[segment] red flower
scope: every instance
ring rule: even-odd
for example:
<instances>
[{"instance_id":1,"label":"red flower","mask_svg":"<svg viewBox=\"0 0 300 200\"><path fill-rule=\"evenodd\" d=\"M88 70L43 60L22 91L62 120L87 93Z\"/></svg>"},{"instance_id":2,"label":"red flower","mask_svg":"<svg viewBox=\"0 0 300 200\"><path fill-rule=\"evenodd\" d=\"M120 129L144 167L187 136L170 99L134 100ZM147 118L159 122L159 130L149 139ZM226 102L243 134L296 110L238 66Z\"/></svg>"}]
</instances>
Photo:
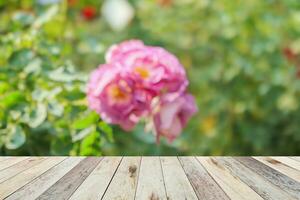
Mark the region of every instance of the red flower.
<instances>
[{"instance_id":1,"label":"red flower","mask_svg":"<svg viewBox=\"0 0 300 200\"><path fill-rule=\"evenodd\" d=\"M293 50L288 47L287 47L283 49L283 53L285 56L289 61L293 61L296 57L296 55L293 51Z\"/></svg>"},{"instance_id":2,"label":"red flower","mask_svg":"<svg viewBox=\"0 0 300 200\"><path fill-rule=\"evenodd\" d=\"M94 8L96 7L91 6L88 6L84 7L81 11L81 13L85 20L90 20L94 19L96 15L96 11L98 11Z\"/></svg>"}]
</instances>

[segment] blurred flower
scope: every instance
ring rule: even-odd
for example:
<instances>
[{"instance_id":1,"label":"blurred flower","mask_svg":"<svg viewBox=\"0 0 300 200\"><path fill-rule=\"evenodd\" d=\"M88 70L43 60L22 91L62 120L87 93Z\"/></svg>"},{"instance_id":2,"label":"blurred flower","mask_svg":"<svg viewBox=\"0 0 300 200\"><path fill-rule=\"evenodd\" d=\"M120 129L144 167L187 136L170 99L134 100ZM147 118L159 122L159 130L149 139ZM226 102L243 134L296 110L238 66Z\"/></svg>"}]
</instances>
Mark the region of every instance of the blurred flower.
<instances>
[{"instance_id":1,"label":"blurred flower","mask_svg":"<svg viewBox=\"0 0 300 200\"><path fill-rule=\"evenodd\" d=\"M210 136L214 134L216 132L214 132L216 124L216 120L214 116L209 116L205 118L204 119L201 125L201 128L205 135Z\"/></svg>"},{"instance_id":2,"label":"blurred flower","mask_svg":"<svg viewBox=\"0 0 300 200\"><path fill-rule=\"evenodd\" d=\"M116 45L112 45L108 50L105 56L105 60L109 63L114 61L115 60L120 60L127 54L125 53L130 53L131 51L135 51L141 49L142 49L145 47L143 42L139 40L129 40L127 41L126 41Z\"/></svg>"},{"instance_id":3,"label":"blurred flower","mask_svg":"<svg viewBox=\"0 0 300 200\"><path fill-rule=\"evenodd\" d=\"M283 53L287 60L291 62L296 68L296 78L300 79L300 56L299 52L300 48L298 46L300 43L296 42L295 42L289 47L287 47L283 49Z\"/></svg>"},{"instance_id":4,"label":"blurred flower","mask_svg":"<svg viewBox=\"0 0 300 200\"><path fill-rule=\"evenodd\" d=\"M133 19L134 15L134 10L133 8L127 0L106 0L103 5L102 9L102 13L104 17L112 29L116 31L120 31L124 29L130 22Z\"/></svg>"},{"instance_id":5,"label":"blurred flower","mask_svg":"<svg viewBox=\"0 0 300 200\"><path fill-rule=\"evenodd\" d=\"M174 100L170 101L163 98L160 103L159 113L158 111L154 116L154 124L157 135L158 141L160 136L164 136L171 142L180 134L183 128L187 123L190 118L197 112L197 107L194 99L192 95L187 94L183 94Z\"/></svg>"},{"instance_id":6,"label":"blurred flower","mask_svg":"<svg viewBox=\"0 0 300 200\"><path fill-rule=\"evenodd\" d=\"M73 6L76 5L77 1L78 0L69 0L67 1L69 6Z\"/></svg>"},{"instance_id":7,"label":"blurred flower","mask_svg":"<svg viewBox=\"0 0 300 200\"><path fill-rule=\"evenodd\" d=\"M100 65L92 74L91 74L87 89L87 93L89 105L89 107L99 113L104 121L114 124L119 124L123 129L128 130L132 129L138 121L140 117L147 113L149 109L149 104L150 100L147 92L142 89L135 88L135 83L128 75L121 66L113 66L112 64Z\"/></svg>"},{"instance_id":8,"label":"blurred flower","mask_svg":"<svg viewBox=\"0 0 300 200\"><path fill-rule=\"evenodd\" d=\"M95 7L91 6L88 6L84 7L81 11L81 13L84 18L84 19L89 20L91 20L95 18L96 17L96 13L97 11Z\"/></svg>"},{"instance_id":9,"label":"blurred flower","mask_svg":"<svg viewBox=\"0 0 300 200\"><path fill-rule=\"evenodd\" d=\"M157 3L163 7L167 7L172 5L173 1L174 0L157 0Z\"/></svg>"},{"instance_id":10,"label":"blurred flower","mask_svg":"<svg viewBox=\"0 0 300 200\"><path fill-rule=\"evenodd\" d=\"M146 120L147 124L146 126L151 128L156 135L158 142L161 136L165 136L169 141L173 141L181 132L190 117L198 110L193 97L186 93L188 81L183 67L175 56L160 47L148 46L144 45L142 41L136 40L129 40L113 46L109 49L105 56L106 64L101 66L92 73L89 81L87 94L90 108L98 112L101 116L103 120L109 123L120 125L124 130L131 130L139 121L142 117Z\"/></svg>"},{"instance_id":11,"label":"blurred flower","mask_svg":"<svg viewBox=\"0 0 300 200\"><path fill-rule=\"evenodd\" d=\"M292 49L288 47L287 47L283 49L283 53L285 56L289 61L293 61L296 57L296 53L294 53Z\"/></svg>"},{"instance_id":12,"label":"blurred flower","mask_svg":"<svg viewBox=\"0 0 300 200\"><path fill-rule=\"evenodd\" d=\"M185 72L183 67L175 56L168 52L164 49L160 47L146 46L141 41L137 40L130 40L111 47L108 51L106 55L106 62L118 62L124 67L126 67L133 77L141 86L150 90L156 94L156 95L160 94L167 93L171 96L175 97L186 89L188 82Z\"/></svg>"}]
</instances>

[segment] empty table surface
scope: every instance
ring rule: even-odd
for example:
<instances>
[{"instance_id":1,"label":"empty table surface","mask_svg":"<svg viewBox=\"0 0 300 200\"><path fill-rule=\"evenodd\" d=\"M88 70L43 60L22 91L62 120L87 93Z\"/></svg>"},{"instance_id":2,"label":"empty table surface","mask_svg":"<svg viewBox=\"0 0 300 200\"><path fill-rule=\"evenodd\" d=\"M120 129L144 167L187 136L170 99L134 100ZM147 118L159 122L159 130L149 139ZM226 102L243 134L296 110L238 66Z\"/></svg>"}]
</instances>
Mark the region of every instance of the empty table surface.
<instances>
[{"instance_id":1,"label":"empty table surface","mask_svg":"<svg viewBox=\"0 0 300 200\"><path fill-rule=\"evenodd\" d=\"M281 200L296 199L300 200L300 157L166 157L159 157L0 157L0 199L20 199L24 200L31 199L51 199L55 200L64 199L81 199L128 200L132 199L151 200L164 199L168 200L201 199L209 200L226 199L245 199L249 200L262 199L276 199Z\"/></svg>"}]
</instances>

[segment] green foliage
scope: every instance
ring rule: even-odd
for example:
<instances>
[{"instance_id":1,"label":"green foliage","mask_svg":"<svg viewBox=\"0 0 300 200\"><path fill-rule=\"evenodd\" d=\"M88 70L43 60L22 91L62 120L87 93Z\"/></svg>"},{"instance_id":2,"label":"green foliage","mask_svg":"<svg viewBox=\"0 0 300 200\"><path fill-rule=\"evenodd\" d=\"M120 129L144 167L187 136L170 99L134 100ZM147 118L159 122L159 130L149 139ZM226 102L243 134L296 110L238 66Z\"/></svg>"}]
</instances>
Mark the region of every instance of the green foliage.
<instances>
[{"instance_id":1,"label":"green foliage","mask_svg":"<svg viewBox=\"0 0 300 200\"><path fill-rule=\"evenodd\" d=\"M173 0L169 1L151 0L129 0L135 9L135 17L125 30L118 32L113 32L101 14L102 1L83 0L74 5L69 5L65 2L44 6L30 0L22 1L0 1L0 28L1 36L0 53L0 138L1 154L21 154L44 155L48 154L95 155L142 155L152 155L156 154L181 155L199 154L212 155L259 155L268 154L279 155L300 153L300 81L296 74L300 64L300 4L298 0L259 0L243 1ZM98 65L104 61L104 52L112 44L131 38L138 38L150 45L160 45L177 55L186 68L190 82L189 89L196 97L200 111L192 120L181 136L171 144L164 142L157 146L151 134L146 134L140 126L131 133L125 133L116 127L112 127L101 121L97 115L87 109L84 91L88 73ZM80 10L87 5L94 6L98 12L94 20L84 20ZM290 62L283 53L285 47L291 48L297 55L298 62Z\"/></svg>"},{"instance_id":2,"label":"green foliage","mask_svg":"<svg viewBox=\"0 0 300 200\"><path fill-rule=\"evenodd\" d=\"M187 150L187 154L191 153L213 155L231 154L235 155L272 154L299 154L300 132L299 116L300 112L300 82L296 75L296 64L287 61L283 53L283 48L293 46L299 57L300 22L299 13L300 5L299 1L291 0L278 1L274 0L262 1L258 0L229 2L225 1L178 1L174 0L170 6L162 7L154 1L137 1L137 10L141 26L148 36L156 39L156 43L164 46L178 55L187 69L190 81L190 90L196 96L200 111L189 125L182 138L182 143L177 146L180 150Z\"/></svg>"},{"instance_id":3,"label":"green foliage","mask_svg":"<svg viewBox=\"0 0 300 200\"><path fill-rule=\"evenodd\" d=\"M61 28L67 23L65 18L66 14L65 4L46 7L35 7L37 15L35 16L30 13L19 11L13 14L12 26L7 26L1 31L5 33L1 38L1 50L3 53L0 60L1 64L0 88L1 92L0 101L0 108L1 112L0 123L0 146L2 155L24 155L28 154L35 155L99 155L101 152L101 146L107 139L101 136L103 132L111 137L113 131L104 123L102 123L97 114L88 110L84 90L87 79L87 74L77 70L68 56L71 52L65 51L63 31ZM100 129L106 130L101 132Z\"/></svg>"}]
</instances>

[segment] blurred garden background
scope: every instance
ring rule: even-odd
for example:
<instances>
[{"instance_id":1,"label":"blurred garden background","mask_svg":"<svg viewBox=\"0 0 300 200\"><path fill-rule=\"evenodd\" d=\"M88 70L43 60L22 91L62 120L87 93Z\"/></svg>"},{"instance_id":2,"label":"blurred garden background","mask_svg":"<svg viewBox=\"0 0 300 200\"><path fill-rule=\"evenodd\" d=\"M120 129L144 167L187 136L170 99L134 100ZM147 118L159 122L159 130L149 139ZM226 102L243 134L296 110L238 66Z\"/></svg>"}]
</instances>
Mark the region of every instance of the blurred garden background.
<instances>
[{"instance_id":1,"label":"blurred garden background","mask_svg":"<svg viewBox=\"0 0 300 200\"><path fill-rule=\"evenodd\" d=\"M0 155L271 155L300 155L300 0L254 0L248 1L200 0L78 0L0 0ZM87 108L85 88L89 73L104 61L104 53L112 44L133 38L143 40L145 44L162 46L177 56L185 67L190 81L189 90L196 98L199 111L192 119L181 135L172 144L164 140L157 146L154 135L144 132L143 127L138 127L131 133L123 132L120 128L106 124L93 112Z\"/></svg>"}]
</instances>

